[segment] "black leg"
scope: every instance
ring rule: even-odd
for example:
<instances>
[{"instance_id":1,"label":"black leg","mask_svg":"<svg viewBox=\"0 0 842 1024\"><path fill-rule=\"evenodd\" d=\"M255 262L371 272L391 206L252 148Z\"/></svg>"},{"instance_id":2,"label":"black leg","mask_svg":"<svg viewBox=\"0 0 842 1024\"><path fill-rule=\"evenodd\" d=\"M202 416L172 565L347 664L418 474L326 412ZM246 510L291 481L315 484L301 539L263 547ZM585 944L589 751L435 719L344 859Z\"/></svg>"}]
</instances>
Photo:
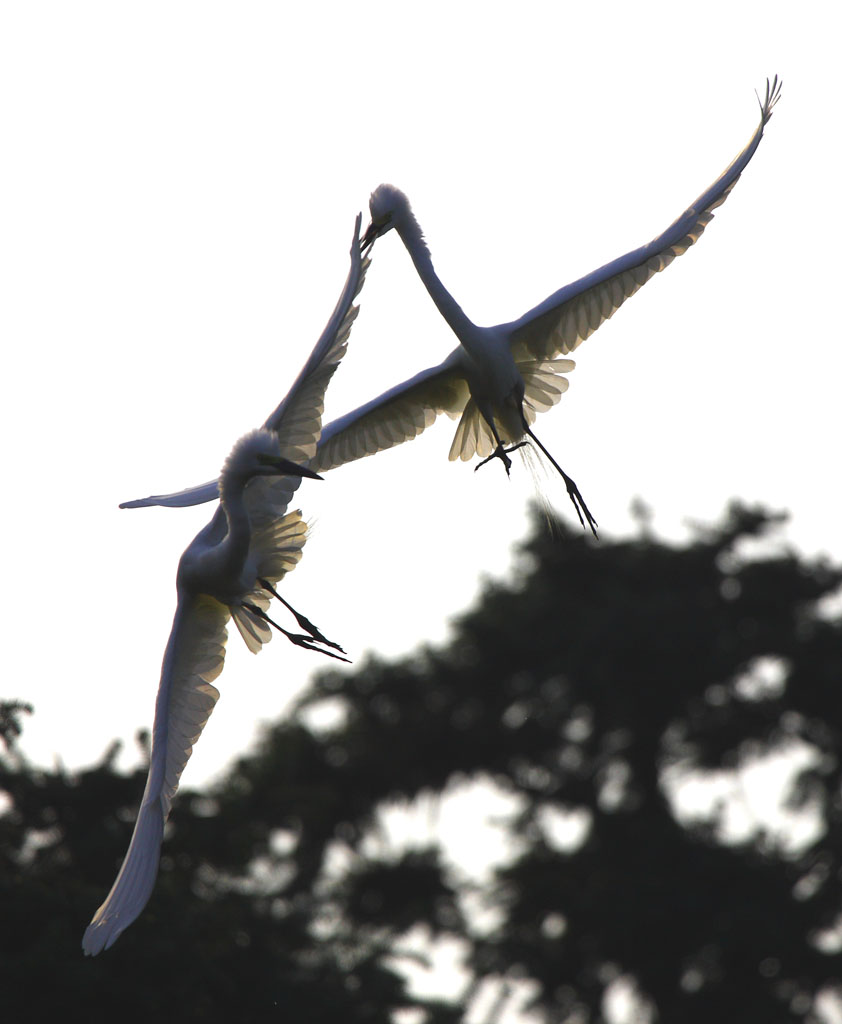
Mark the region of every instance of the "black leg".
<instances>
[{"instance_id":1,"label":"black leg","mask_svg":"<svg viewBox=\"0 0 842 1024\"><path fill-rule=\"evenodd\" d=\"M306 649L315 651L344 662L350 663L350 660L332 652L324 650L314 645L311 641L316 638L299 634L294 634L286 630L269 617L262 609L250 602L243 602L243 606L259 618L266 622L288 638L289 642Z\"/></svg>"},{"instance_id":2,"label":"black leg","mask_svg":"<svg viewBox=\"0 0 842 1024\"><path fill-rule=\"evenodd\" d=\"M270 593L292 613L301 628L307 631L311 638L344 654L344 650L340 645L325 638L318 628L304 616L296 611L277 591L268 580L259 577L258 581L262 588L266 590Z\"/></svg>"},{"instance_id":3,"label":"black leg","mask_svg":"<svg viewBox=\"0 0 842 1024\"><path fill-rule=\"evenodd\" d=\"M580 523L584 527L589 526L594 536L598 538L596 528L598 524L590 512L576 484L561 468L554 458L538 439L526 423L524 418L524 427L527 434L538 446L541 451L548 459L564 480L570 498L576 510Z\"/></svg>"},{"instance_id":4,"label":"black leg","mask_svg":"<svg viewBox=\"0 0 842 1024\"><path fill-rule=\"evenodd\" d=\"M523 441L508 448L505 448L496 426L494 419L483 414L485 420L491 431L496 442L496 447L492 454L483 460L475 467L475 472L493 459L498 458L502 461L508 477L510 477L511 461L508 457L509 453L529 442Z\"/></svg>"}]
</instances>

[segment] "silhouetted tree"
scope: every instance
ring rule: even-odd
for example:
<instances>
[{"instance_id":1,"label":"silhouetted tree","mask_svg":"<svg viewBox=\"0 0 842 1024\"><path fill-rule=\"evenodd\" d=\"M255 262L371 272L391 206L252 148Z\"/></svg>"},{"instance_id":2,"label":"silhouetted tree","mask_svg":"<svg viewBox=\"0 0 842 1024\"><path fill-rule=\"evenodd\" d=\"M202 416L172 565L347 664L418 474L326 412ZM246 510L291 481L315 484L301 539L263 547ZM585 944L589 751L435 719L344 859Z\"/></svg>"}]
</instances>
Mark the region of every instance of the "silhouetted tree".
<instances>
[{"instance_id":1,"label":"silhouetted tree","mask_svg":"<svg viewBox=\"0 0 842 1024\"><path fill-rule=\"evenodd\" d=\"M279 723L207 793L184 793L174 809L156 892L145 913L110 951L93 961L81 958L79 937L123 855L144 775L117 776L111 750L94 770L76 775L36 770L9 750L0 771L4 922L0 973L5 1018L42 1021L72 1008L91 1019L145 1020L177 1015L188 1021L391 1021L402 1008L410 1022L497 1021L518 1002L535 1019L555 1022L646 1021L779 1023L822 1020L820 1000L837 990L842 942L842 744L842 622L833 608L842 570L823 561L804 559L772 541L781 517L735 505L717 528L699 528L686 545L665 545L645 526L635 540L596 543L557 524L551 536L537 519L512 583L487 585L477 607L457 621L449 644L391 663L371 657L358 668L320 673L290 718ZM814 821L813 839L796 844L772 821L744 822L741 834L727 826L728 803L693 817L679 810L683 785L719 771L729 778L774 752L798 765L788 801ZM473 780L507 797L508 852L488 879L471 879L453 863L438 812L449 796ZM404 979L407 968L447 940L461 952L464 973L458 997L421 998ZM410 844L388 837L387 810L427 806L429 826Z\"/></svg>"}]
</instances>

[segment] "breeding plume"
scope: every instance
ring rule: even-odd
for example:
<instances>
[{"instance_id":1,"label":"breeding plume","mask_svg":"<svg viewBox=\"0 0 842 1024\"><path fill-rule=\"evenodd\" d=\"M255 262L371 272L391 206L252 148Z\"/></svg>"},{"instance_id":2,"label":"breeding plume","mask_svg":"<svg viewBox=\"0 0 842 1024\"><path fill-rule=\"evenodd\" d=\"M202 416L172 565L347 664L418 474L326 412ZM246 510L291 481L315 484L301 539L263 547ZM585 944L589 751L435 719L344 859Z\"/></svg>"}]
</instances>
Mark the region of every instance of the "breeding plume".
<instances>
[{"instance_id":1,"label":"breeding plume","mask_svg":"<svg viewBox=\"0 0 842 1024\"><path fill-rule=\"evenodd\" d=\"M309 465L320 473L415 438L443 412L459 420L449 459L500 458L509 469L508 453L527 437L536 442L563 477L580 519L596 526L574 482L562 470L530 430L537 414L555 405L569 385L564 375L575 367L568 356L636 291L697 241L753 156L780 95L781 84L776 78L767 84L765 98L760 104L760 121L747 146L709 188L659 237L560 289L518 319L492 327L479 327L470 321L436 275L428 247L406 196L392 185L381 185L372 195L370 205L372 221L364 239L364 247L394 227L403 242L429 294L460 342L444 361L421 372L324 427L315 457ZM152 496L129 504L183 506L209 500L217 495L216 481L173 494Z\"/></svg>"},{"instance_id":2,"label":"breeding plume","mask_svg":"<svg viewBox=\"0 0 842 1024\"><path fill-rule=\"evenodd\" d=\"M312 457L319 436L325 389L346 349L349 330L357 311L351 304L362 283L367 263L361 260L358 217L351 253L351 268L342 296L326 329L287 396L264 427L239 440L225 463L219 482L220 505L210 522L197 534L180 559L177 574L177 607L164 656L155 713L148 777L129 848L112 889L84 934L84 953L93 955L112 945L124 929L139 916L151 894L157 873L164 825L183 770L220 694L213 683L222 671L228 620L232 617L249 650L256 653L271 638L273 626L297 645L338 657L318 644L341 650L306 619L291 609L306 634L293 634L272 621L267 611L279 580L299 562L307 531L299 511L287 513L288 502L304 476L321 479L314 471L290 458L291 452L304 462Z\"/></svg>"}]
</instances>

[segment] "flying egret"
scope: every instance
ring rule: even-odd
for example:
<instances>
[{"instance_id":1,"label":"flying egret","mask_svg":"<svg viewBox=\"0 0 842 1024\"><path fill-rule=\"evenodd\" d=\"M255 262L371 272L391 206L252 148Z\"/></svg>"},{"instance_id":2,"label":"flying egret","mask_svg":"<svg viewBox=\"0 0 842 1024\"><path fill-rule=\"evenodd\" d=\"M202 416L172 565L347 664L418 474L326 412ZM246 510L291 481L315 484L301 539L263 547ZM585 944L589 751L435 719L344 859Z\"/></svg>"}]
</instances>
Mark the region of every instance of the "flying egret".
<instances>
[{"instance_id":1,"label":"flying egret","mask_svg":"<svg viewBox=\"0 0 842 1024\"><path fill-rule=\"evenodd\" d=\"M461 344L440 364L428 368L325 426L310 466L320 473L394 446L417 436L443 412L459 420L449 459L500 458L509 472L509 451L531 437L563 477L580 520L595 530L595 522L574 483L530 430L536 415L557 403L569 385L564 375L576 366L572 360L558 357L571 353L644 284L697 241L755 153L781 91L777 76L767 83L764 101L760 102L760 122L748 144L723 173L670 227L654 240L562 288L516 320L489 328L473 325L436 275L422 232L405 195L392 185L381 185L370 197L372 221L363 240L364 248L394 227L434 302ZM200 503L218 496L215 480L198 487L128 503L132 507L157 504L175 507Z\"/></svg>"},{"instance_id":2,"label":"flying egret","mask_svg":"<svg viewBox=\"0 0 842 1024\"><path fill-rule=\"evenodd\" d=\"M113 886L82 937L84 953L94 955L111 946L125 928L138 917L151 895L158 869L164 826L183 770L220 694L213 683L222 671L228 619L233 618L250 650L257 652L271 637L270 620L266 613L272 587L299 562L307 530L298 510L255 527L249 508L262 501L258 480L288 476L321 478L312 471L281 456L276 433L259 429L239 440L225 464L220 479L220 503L227 531L217 540L213 520L194 539L180 558L177 575L177 606L163 661L154 721L148 778L128 851Z\"/></svg>"},{"instance_id":3,"label":"flying egret","mask_svg":"<svg viewBox=\"0 0 842 1024\"><path fill-rule=\"evenodd\" d=\"M177 575L177 607L164 656L156 705L148 778L128 851L111 890L82 937L84 953L94 955L111 946L142 911L152 892L157 873L164 825L183 770L220 694L212 683L222 671L228 619L232 617L249 650L256 653L271 638L273 626L297 645L335 657L340 656L315 645L319 643L341 650L302 616L291 609L307 635L290 633L269 617L267 610L273 595L286 604L276 590L276 583L299 562L308 531L299 511L286 512L291 497L304 476L321 480L317 473L293 459L291 453L304 463L313 456L320 431L325 389L345 351L350 329L358 311L351 303L361 287L368 262L360 253L360 223L358 216L351 251L351 268L335 312L285 399L268 420L266 426L239 439L226 462L219 480L220 505L208 524L197 534L180 559Z\"/></svg>"},{"instance_id":4,"label":"flying egret","mask_svg":"<svg viewBox=\"0 0 842 1024\"><path fill-rule=\"evenodd\" d=\"M781 92L777 77L767 84L765 99L760 105L760 122L747 146L715 182L657 239L563 288L514 321L491 327L478 327L467 316L436 275L425 239L406 196L392 185L380 185L370 197L371 224L363 240L364 246L394 227L402 241L426 289L461 344L442 363L424 371L330 425L323 433L316 459L310 464L320 471L401 442L417 434L441 412L461 417L449 454L450 460L486 456L479 466L497 456L509 473L509 452L525 443L525 435L535 442L563 478L583 526L585 517L595 534L595 523L576 486L530 429L536 415L557 403L569 384L562 375L575 367L571 360L557 358L570 353L618 309L623 302L697 240L755 152Z\"/></svg>"}]
</instances>

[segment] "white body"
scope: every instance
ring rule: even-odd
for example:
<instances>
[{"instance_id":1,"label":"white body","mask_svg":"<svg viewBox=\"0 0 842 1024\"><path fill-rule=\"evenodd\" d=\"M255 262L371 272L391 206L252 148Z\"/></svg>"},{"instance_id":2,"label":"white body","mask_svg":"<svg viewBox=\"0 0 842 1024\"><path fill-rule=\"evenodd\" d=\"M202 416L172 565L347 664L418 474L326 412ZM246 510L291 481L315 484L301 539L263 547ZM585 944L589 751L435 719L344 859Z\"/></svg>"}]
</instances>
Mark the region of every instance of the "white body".
<instances>
[{"instance_id":1,"label":"white body","mask_svg":"<svg viewBox=\"0 0 842 1024\"><path fill-rule=\"evenodd\" d=\"M183 770L220 694L213 683L223 669L228 620L232 617L250 651L257 652L271 637L272 629L259 613L269 607L271 596L259 581L264 579L274 585L299 562L307 531L300 513L285 511L302 478L277 463L305 463L313 458L319 437L325 390L346 349L349 332L358 310L352 303L363 282L367 262L361 261L358 217L351 252L351 269L333 316L287 396L267 421L267 427L240 439L222 469L220 505L210 522L198 533L180 558L177 576L177 606L163 661L155 712L148 778L128 850L110 893L95 914L83 937L84 953L94 955L113 944L125 928L138 917L151 895L157 874L164 827Z\"/></svg>"}]
</instances>

